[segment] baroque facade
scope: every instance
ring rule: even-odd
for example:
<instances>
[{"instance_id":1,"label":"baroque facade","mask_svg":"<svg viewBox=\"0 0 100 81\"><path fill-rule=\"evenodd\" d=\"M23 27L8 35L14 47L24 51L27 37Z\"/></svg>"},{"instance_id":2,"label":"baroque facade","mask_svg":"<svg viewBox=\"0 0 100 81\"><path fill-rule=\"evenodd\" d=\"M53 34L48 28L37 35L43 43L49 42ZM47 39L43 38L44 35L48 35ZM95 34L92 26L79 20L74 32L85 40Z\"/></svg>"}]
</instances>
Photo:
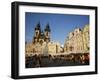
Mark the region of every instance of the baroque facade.
<instances>
[{"instance_id":1,"label":"baroque facade","mask_svg":"<svg viewBox=\"0 0 100 81\"><path fill-rule=\"evenodd\" d=\"M65 42L64 47L64 52L69 53L67 54L72 53L89 53L89 47L90 49L89 42L90 38L89 31L89 25L85 25L85 27L81 30L80 28L76 28L73 32L70 32Z\"/></svg>"},{"instance_id":2,"label":"baroque facade","mask_svg":"<svg viewBox=\"0 0 100 81\"><path fill-rule=\"evenodd\" d=\"M45 54L43 55L47 54L51 54L49 55L60 53L64 50L63 49L60 44L60 43L55 42L51 41L50 36L51 30L49 24L47 24L43 32L41 29L40 24L41 23L38 23L35 28L34 30L35 34L34 33L33 39L31 43L25 43L25 54L29 56L33 54Z\"/></svg>"},{"instance_id":3,"label":"baroque facade","mask_svg":"<svg viewBox=\"0 0 100 81\"><path fill-rule=\"evenodd\" d=\"M85 27L83 29L77 28L72 32L69 33L65 41L64 46L63 48L59 42L55 42L51 41L50 34L51 36L51 30L49 24L47 24L43 32L41 29L40 24L39 22L34 29L34 34L32 42L28 43L26 41L25 46L25 54L29 56L31 55L38 54L49 55L66 54L75 53L73 54L78 53L89 53L90 45L89 47L90 43L89 41L90 41L89 26L90 25L85 25Z\"/></svg>"}]
</instances>

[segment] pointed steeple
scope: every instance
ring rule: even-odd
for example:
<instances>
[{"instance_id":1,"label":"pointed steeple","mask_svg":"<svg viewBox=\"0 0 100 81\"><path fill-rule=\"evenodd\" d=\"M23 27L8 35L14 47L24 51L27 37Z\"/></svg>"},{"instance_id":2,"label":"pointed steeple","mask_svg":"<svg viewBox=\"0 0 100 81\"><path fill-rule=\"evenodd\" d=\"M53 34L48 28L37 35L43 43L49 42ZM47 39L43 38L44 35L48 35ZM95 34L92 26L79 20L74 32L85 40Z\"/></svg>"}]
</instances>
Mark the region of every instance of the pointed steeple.
<instances>
[{"instance_id":1,"label":"pointed steeple","mask_svg":"<svg viewBox=\"0 0 100 81\"><path fill-rule=\"evenodd\" d=\"M35 30L41 30L40 26L40 22L36 25Z\"/></svg>"},{"instance_id":2,"label":"pointed steeple","mask_svg":"<svg viewBox=\"0 0 100 81\"><path fill-rule=\"evenodd\" d=\"M45 30L46 31L51 32L49 24L47 24Z\"/></svg>"}]
</instances>

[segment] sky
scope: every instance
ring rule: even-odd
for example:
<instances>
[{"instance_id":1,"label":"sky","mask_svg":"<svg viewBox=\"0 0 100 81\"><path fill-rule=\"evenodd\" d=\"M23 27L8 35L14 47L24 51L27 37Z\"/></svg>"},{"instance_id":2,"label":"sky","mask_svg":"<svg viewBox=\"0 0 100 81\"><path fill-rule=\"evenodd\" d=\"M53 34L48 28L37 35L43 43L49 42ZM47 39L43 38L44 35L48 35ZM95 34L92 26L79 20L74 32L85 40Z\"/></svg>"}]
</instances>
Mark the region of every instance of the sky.
<instances>
[{"instance_id":1,"label":"sky","mask_svg":"<svg viewBox=\"0 0 100 81\"><path fill-rule=\"evenodd\" d=\"M34 29L39 22L40 22L41 30L45 31L44 30L45 28L48 23L49 23L50 28L51 30L51 34L50 36L52 41L57 41L62 45L64 44L65 40L70 32L74 31L74 29L78 27L78 28L83 29L83 27L87 24L89 24L89 16L87 15L81 15L65 14L58 14L44 13L40 13L26 12L25 15L25 41L27 42L31 42L35 33Z\"/></svg>"}]
</instances>

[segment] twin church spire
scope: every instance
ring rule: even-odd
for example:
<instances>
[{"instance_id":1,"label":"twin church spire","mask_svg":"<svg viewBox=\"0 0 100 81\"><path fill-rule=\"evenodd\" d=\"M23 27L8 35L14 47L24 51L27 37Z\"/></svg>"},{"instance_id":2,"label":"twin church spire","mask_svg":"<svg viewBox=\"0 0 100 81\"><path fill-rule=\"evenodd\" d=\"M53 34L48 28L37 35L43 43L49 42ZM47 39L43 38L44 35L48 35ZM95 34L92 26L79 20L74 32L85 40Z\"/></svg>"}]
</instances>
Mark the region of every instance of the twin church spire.
<instances>
[{"instance_id":1,"label":"twin church spire","mask_svg":"<svg viewBox=\"0 0 100 81\"><path fill-rule=\"evenodd\" d=\"M33 43L37 43L38 42L42 44L44 42L50 42L50 32L51 32L49 24L47 24L44 30L45 31L41 30L40 22L36 25L35 30L35 34L33 38Z\"/></svg>"}]
</instances>

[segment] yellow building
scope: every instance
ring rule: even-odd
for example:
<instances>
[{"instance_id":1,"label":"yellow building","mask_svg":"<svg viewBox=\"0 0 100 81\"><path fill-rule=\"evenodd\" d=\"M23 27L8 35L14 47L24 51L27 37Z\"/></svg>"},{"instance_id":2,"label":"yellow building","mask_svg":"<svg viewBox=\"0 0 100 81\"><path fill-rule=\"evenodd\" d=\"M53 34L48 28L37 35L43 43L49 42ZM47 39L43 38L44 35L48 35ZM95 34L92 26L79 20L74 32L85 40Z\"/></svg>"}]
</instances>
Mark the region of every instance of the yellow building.
<instances>
[{"instance_id":1,"label":"yellow building","mask_svg":"<svg viewBox=\"0 0 100 81\"><path fill-rule=\"evenodd\" d=\"M83 29L77 28L73 31L69 33L65 41L64 47L63 48L59 42L55 42L51 41L50 36L51 31L50 28L49 24L47 24L45 29L43 30L45 31L41 31L40 24L38 23L35 28L34 30L35 34L34 33L33 39L31 43L26 43L25 46L25 54L30 56L31 55L37 54L50 55L64 54L77 53L89 53L89 49L90 47L89 45L90 41L89 43L90 38L89 31L89 25L86 25Z\"/></svg>"},{"instance_id":2,"label":"yellow building","mask_svg":"<svg viewBox=\"0 0 100 81\"><path fill-rule=\"evenodd\" d=\"M86 25L83 29L82 31L80 28L76 28L73 32L70 32L65 42L64 47L64 52L69 53L84 53L89 52L89 25Z\"/></svg>"},{"instance_id":3,"label":"yellow building","mask_svg":"<svg viewBox=\"0 0 100 81\"><path fill-rule=\"evenodd\" d=\"M89 26L90 25L86 25L83 29L83 39L84 45L83 46L84 48L84 52L89 52L90 46L90 41L89 43L90 39Z\"/></svg>"}]
</instances>

